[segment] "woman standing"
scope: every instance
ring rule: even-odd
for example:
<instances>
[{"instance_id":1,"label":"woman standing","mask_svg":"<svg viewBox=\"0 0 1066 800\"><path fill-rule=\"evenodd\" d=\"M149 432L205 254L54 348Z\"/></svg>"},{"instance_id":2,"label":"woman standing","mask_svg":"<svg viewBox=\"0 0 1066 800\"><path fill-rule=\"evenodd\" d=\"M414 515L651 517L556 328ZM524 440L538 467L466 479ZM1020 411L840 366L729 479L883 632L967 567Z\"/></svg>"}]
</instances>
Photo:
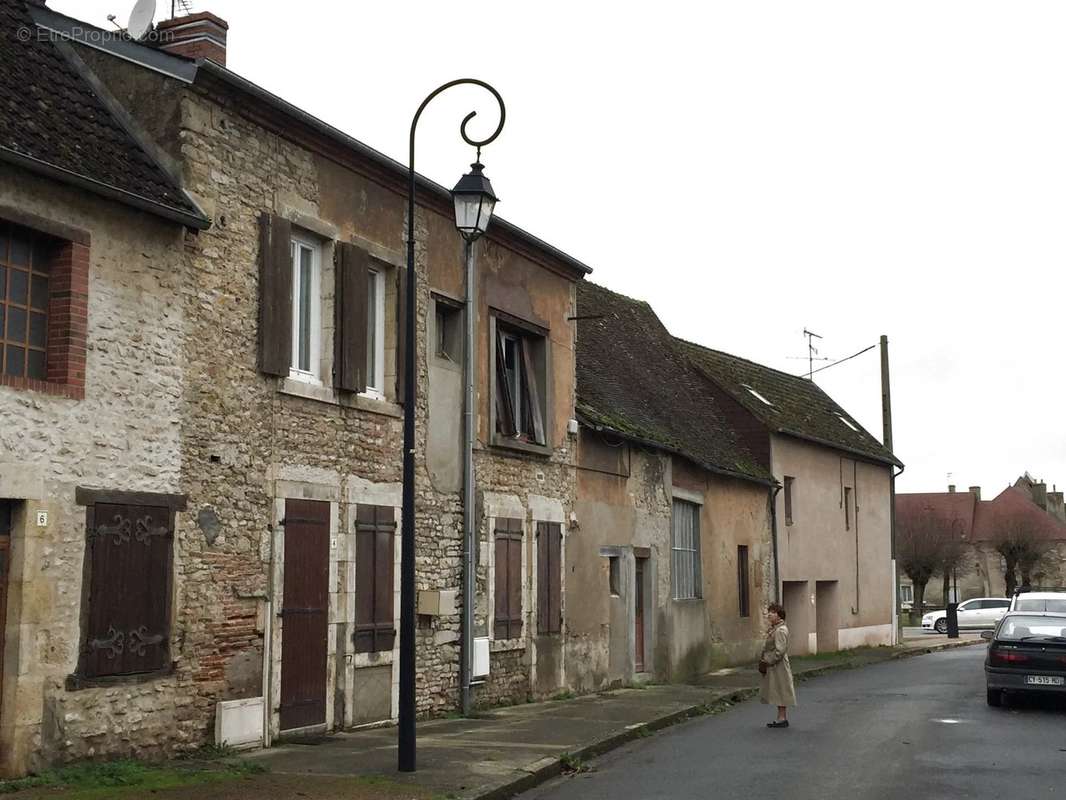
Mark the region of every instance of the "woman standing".
<instances>
[{"instance_id":1,"label":"woman standing","mask_svg":"<svg viewBox=\"0 0 1066 800\"><path fill-rule=\"evenodd\" d=\"M762 703L777 706L777 720L766 724L771 728L787 728L789 724L787 717L787 707L796 705L794 685L788 654L789 632L785 623L786 613L784 607L777 603L771 603L768 608L767 617L770 625L759 664L759 670L762 675L760 698Z\"/></svg>"}]
</instances>

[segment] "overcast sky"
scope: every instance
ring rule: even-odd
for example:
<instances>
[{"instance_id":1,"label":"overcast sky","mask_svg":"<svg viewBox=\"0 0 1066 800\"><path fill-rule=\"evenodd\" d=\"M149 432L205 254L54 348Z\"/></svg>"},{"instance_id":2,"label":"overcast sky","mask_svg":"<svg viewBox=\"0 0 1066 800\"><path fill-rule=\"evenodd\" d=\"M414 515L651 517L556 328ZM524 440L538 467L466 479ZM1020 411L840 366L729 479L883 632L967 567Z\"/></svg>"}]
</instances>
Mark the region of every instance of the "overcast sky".
<instances>
[{"instance_id":1,"label":"overcast sky","mask_svg":"<svg viewBox=\"0 0 1066 800\"><path fill-rule=\"evenodd\" d=\"M1066 486L1063 332L1066 197L1065 4L1061 2L821 2L491 3L196 0L194 10L209 10L229 20L228 67L384 153L405 162L410 116L431 89L456 77L478 77L498 87L507 104L507 126L481 159L501 199L500 215L595 268L593 281L650 302L672 333L794 373L806 372L804 326L822 335L820 355L839 359L890 336L896 452L907 465L899 491L942 491L948 480L995 494L1024 471ZM468 109L481 111L471 131L491 130L496 122L494 103L474 89L457 88L435 100L419 124L418 170L450 187L473 160L457 125ZM815 380L879 438L882 431L877 349L816 375ZM124 26L134 0L49 0L52 8L103 26L112 12ZM169 15L170 1L160 0L157 20Z\"/></svg>"}]
</instances>

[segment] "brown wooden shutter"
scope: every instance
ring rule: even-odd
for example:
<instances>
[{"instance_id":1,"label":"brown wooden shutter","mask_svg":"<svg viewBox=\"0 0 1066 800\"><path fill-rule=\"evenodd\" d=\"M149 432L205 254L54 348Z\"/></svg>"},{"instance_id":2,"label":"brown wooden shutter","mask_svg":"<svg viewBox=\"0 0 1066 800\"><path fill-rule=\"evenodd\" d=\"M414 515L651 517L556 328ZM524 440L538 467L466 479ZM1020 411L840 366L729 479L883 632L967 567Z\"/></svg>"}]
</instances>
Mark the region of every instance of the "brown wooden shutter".
<instances>
[{"instance_id":1,"label":"brown wooden shutter","mask_svg":"<svg viewBox=\"0 0 1066 800\"><path fill-rule=\"evenodd\" d=\"M495 538L494 625L494 638L499 639L510 639L520 637L522 632L522 578L521 567L522 545L522 521L517 519L501 519L496 519Z\"/></svg>"},{"instance_id":2,"label":"brown wooden shutter","mask_svg":"<svg viewBox=\"0 0 1066 800\"><path fill-rule=\"evenodd\" d=\"M259 355L259 369L268 374L287 377L292 360L292 281L291 222L278 216L263 212L260 216L259 331L258 343Z\"/></svg>"},{"instance_id":3,"label":"brown wooden shutter","mask_svg":"<svg viewBox=\"0 0 1066 800\"><path fill-rule=\"evenodd\" d=\"M561 632L561 525L557 523L541 523L537 524L538 582L538 632L542 634L552 634Z\"/></svg>"},{"instance_id":4,"label":"brown wooden shutter","mask_svg":"<svg viewBox=\"0 0 1066 800\"><path fill-rule=\"evenodd\" d=\"M360 504L357 508L356 537L356 605L354 642L356 652L374 652L393 650L395 636L394 613L394 553L396 524L394 510L389 507Z\"/></svg>"},{"instance_id":5,"label":"brown wooden shutter","mask_svg":"<svg viewBox=\"0 0 1066 800\"><path fill-rule=\"evenodd\" d=\"M163 507L97 504L91 510L89 525L89 585L87 624L81 672L86 678L154 672L166 668L169 658L169 611L173 534L170 509Z\"/></svg>"},{"instance_id":6,"label":"brown wooden shutter","mask_svg":"<svg viewBox=\"0 0 1066 800\"><path fill-rule=\"evenodd\" d=\"M406 335L407 271L405 267L399 267L395 270L397 283L396 304L396 336L395 365L396 369L395 398L396 403L403 404L406 384Z\"/></svg>"},{"instance_id":7,"label":"brown wooden shutter","mask_svg":"<svg viewBox=\"0 0 1066 800\"><path fill-rule=\"evenodd\" d=\"M339 389L352 392L361 392L366 390L368 331L368 292L369 258L367 252L347 242L338 242L335 249L335 291L334 314L335 323L334 374L334 386Z\"/></svg>"}]
</instances>

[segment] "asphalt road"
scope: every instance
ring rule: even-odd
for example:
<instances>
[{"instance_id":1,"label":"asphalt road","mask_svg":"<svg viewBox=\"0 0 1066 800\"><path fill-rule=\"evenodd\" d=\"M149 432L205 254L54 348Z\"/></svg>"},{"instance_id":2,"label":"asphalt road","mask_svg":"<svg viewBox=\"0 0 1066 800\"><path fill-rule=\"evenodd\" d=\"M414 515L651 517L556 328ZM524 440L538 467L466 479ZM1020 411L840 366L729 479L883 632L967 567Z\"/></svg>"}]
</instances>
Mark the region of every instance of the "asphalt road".
<instances>
[{"instance_id":1,"label":"asphalt road","mask_svg":"<svg viewBox=\"0 0 1066 800\"><path fill-rule=\"evenodd\" d=\"M985 648L979 645L832 674L797 684L799 707L792 709L790 729L771 730L765 727L773 712L755 699L718 715L701 718L633 743L590 764L590 771L563 777L523 796L527 800L653 800L660 798L695 800L786 798L790 800L832 800L920 798L1066 798L1066 702L1053 700L1025 701L1000 710L986 706L983 667Z\"/></svg>"}]
</instances>

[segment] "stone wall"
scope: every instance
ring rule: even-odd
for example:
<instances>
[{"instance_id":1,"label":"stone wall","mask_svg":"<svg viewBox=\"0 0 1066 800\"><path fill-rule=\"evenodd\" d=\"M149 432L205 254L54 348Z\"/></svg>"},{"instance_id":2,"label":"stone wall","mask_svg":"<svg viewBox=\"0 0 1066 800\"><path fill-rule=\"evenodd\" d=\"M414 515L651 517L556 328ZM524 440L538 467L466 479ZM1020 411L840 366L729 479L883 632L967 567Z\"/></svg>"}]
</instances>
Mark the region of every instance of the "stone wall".
<instances>
[{"instance_id":1,"label":"stone wall","mask_svg":"<svg viewBox=\"0 0 1066 800\"><path fill-rule=\"evenodd\" d=\"M185 363L182 345L185 335L180 227L7 167L0 167L0 204L84 230L91 236L85 400L80 401L0 386L0 497L22 500L13 532L0 737L0 765L6 772L19 772L54 760L106 754L160 755L203 740L205 705L187 668L146 685L66 691L65 679L77 669L86 511L74 501L76 486L171 493L181 491L181 409ZM175 560L175 609L184 607L192 563L180 545ZM192 632L188 616L178 615L173 628L176 653ZM48 512L48 525L38 528L34 514L39 510ZM187 518L179 514L180 537L187 535Z\"/></svg>"}]
</instances>

